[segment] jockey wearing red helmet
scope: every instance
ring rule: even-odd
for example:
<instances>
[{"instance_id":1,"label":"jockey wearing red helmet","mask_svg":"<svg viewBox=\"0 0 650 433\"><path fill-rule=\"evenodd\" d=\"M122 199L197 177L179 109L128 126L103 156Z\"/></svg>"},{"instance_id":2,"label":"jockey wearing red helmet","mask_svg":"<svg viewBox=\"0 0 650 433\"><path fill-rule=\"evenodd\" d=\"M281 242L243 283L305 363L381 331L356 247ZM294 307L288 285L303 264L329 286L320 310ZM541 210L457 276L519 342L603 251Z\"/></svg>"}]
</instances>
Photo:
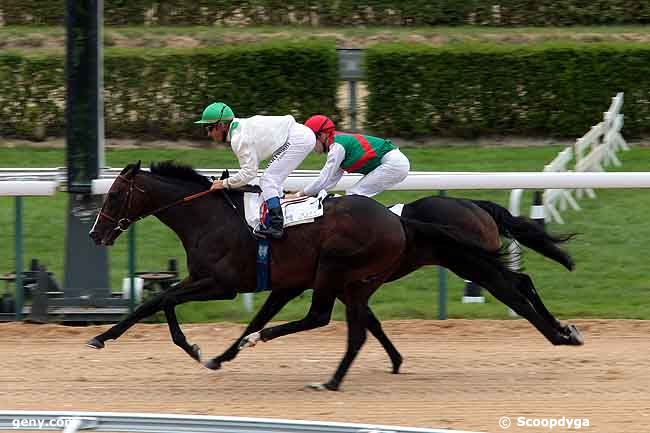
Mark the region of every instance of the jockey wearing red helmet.
<instances>
[{"instance_id":1,"label":"jockey wearing red helmet","mask_svg":"<svg viewBox=\"0 0 650 433\"><path fill-rule=\"evenodd\" d=\"M315 152L320 153L327 152L334 140L335 130L335 125L333 121L324 115L314 115L303 124L313 131L316 137L316 141Z\"/></svg>"},{"instance_id":2,"label":"jockey wearing red helmet","mask_svg":"<svg viewBox=\"0 0 650 433\"><path fill-rule=\"evenodd\" d=\"M327 190L337 184L345 172L352 173L359 173L364 175L358 182L345 192L349 195L355 194L371 197L404 180L408 174L410 167L409 159L389 140L368 135L336 132L334 124L330 119L323 115L311 116L304 124L313 131L316 137L316 143L314 150L319 153L327 152L327 160L317 179L300 191L285 198L298 197L305 195L316 195L323 189Z\"/></svg>"}]
</instances>

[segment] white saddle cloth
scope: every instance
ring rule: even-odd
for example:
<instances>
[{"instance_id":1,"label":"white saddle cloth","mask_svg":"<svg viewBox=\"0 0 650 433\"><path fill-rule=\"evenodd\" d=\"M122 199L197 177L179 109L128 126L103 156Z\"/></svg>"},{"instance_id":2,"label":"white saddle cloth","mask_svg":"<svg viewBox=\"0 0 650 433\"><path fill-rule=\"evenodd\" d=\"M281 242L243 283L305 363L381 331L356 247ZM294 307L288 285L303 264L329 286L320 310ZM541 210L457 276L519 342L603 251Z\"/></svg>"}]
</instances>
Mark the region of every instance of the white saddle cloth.
<instances>
[{"instance_id":1,"label":"white saddle cloth","mask_svg":"<svg viewBox=\"0 0 650 433\"><path fill-rule=\"evenodd\" d=\"M401 216L403 210L404 204L397 204L393 206L388 209L397 215L400 216Z\"/></svg>"},{"instance_id":2,"label":"white saddle cloth","mask_svg":"<svg viewBox=\"0 0 650 433\"><path fill-rule=\"evenodd\" d=\"M323 215L323 207L322 202L328 193L322 189L316 197L302 197L297 199L285 200L280 201L284 217L284 227L286 227L313 222L317 218ZM244 207L246 222L254 229L259 223L261 199L260 194L252 193L244 193Z\"/></svg>"}]
</instances>

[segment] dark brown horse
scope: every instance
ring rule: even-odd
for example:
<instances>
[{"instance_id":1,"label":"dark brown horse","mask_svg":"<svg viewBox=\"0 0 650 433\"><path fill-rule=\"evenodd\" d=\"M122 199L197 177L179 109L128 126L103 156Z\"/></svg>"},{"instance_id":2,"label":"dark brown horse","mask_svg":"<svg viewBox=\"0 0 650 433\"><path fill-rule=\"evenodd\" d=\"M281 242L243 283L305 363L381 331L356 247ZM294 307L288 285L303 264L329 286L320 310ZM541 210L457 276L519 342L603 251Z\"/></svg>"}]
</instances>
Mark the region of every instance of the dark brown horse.
<instances>
[{"instance_id":1,"label":"dark brown horse","mask_svg":"<svg viewBox=\"0 0 650 433\"><path fill-rule=\"evenodd\" d=\"M506 269L499 248L483 247L471 236L464 235L460 227L415 221L398 217L374 200L359 196L348 196L324 201L324 216L313 223L289 228L284 239L273 242L271 261L271 291L264 305L251 322L242 336L226 352L204 364L215 370L223 362L233 359L243 346L326 325L330 319L334 303L337 298L345 304L348 327L348 345L346 353L333 378L323 386L329 389L337 389L365 340L367 329L382 343L391 357L394 372L398 371L402 358L381 329L379 322L368 306L368 299L384 282L397 278L421 263L410 261L424 257L423 264L441 264L462 277L479 283L532 323L554 344L581 344L577 331L567 333L533 305L522 285L531 282L527 276ZM107 340L116 339L137 322L161 310L165 312L173 341L193 358L200 362L200 348L187 342L175 315L175 306L186 302L235 298L237 294L256 290L255 256L256 242L242 217L243 195L241 191L206 192L212 182L188 167L165 163L151 166L151 172L140 171L140 163L126 166L112 186L90 235L97 244L110 245L132 223L152 213L177 234L186 251L189 276L178 284L146 301L122 321L88 342L91 347L102 348ZM312 305L303 319L261 330L287 302L309 288L313 288Z\"/></svg>"}]
</instances>

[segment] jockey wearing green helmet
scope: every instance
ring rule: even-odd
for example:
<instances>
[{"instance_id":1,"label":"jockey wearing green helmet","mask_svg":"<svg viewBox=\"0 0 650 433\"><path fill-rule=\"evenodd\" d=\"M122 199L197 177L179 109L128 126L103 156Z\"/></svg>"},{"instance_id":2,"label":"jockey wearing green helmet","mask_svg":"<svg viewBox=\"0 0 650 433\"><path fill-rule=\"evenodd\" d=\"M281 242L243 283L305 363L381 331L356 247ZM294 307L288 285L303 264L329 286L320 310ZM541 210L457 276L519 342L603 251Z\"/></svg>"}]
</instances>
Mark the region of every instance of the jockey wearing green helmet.
<instances>
[{"instance_id":1,"label":"jockey wearing green helmet","mask_svg":"<svg viewBox=\"0 0 650 433\"><path fill-rule=\"evenodd\" d=\"M216 123L220 121L224 121L231 120L235 117L232 109L227 105L222 102L215 102L206 107L203 113L201 120L194 122L200 124L209 124Z\"/></svg>"},{"instance_id":2,"label":"jockey wearing green helmet","mask_svg":"<svg viewBox=\"0 0 650 433\"><path fill-rule=\"evenodd\" d=\"M222 102L216 102L207 106L203 111L202 118L194 123L199 124L206 124L206 130L209 136L211 136L214 129L216 129L221 123L222 127L218 131L218 135L221 136L219 141L221 142L225 141L225 135L227 134L227 130L226 126L235 118L233 110L229 106Z\"/></svg>"},{"instance_id":3,"label":"jockey wearing green helmet","mask_svg":"<svg viewBox=\"0 0 650 433\"><path fill-rule=\"evenodd\" d=\"M264 116L258 115L248 118L236 118L232 109L222 102L215 102L205 107L201 119L194 123L206 125L207 134L214 142L229 143L239 161L240 169L237 174L227 179L214 181L211 190L241 187L256 178L260 163L264 160L268 161L267 167L260 179L261 194L269 213L262 212L265 218L255 230L255 234L261 237L270 237L279 240L283 235L283 226L284 220L279 198L283 194L282 185L291 172L298 167L314 147L316 140L314 133L308 128L296 122L292 115L278 116Z\"/></svg>"}]
</instances>

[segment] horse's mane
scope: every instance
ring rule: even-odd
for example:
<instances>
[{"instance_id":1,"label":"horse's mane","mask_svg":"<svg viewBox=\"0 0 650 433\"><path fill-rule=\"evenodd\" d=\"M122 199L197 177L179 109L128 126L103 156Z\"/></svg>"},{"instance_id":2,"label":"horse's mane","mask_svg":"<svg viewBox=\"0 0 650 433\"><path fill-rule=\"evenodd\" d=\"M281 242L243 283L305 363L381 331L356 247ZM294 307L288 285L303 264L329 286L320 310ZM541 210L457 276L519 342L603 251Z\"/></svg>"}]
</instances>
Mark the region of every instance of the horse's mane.
<instances>
[{"instance_id":1,"label":"horse's mane","mask_svg":"<svg viewBox=\"0 0 650 433\"><path fill-rule=\"evenodd\" d=\"M150 172L155 175L166 177L173 178L190 182L200 185L206 188L210 187L212 183L211 180L195 171L191 166L177 163L173 161L164 161L157 163L152 163L150 167Z\"/></svg>"}]
</instances>

